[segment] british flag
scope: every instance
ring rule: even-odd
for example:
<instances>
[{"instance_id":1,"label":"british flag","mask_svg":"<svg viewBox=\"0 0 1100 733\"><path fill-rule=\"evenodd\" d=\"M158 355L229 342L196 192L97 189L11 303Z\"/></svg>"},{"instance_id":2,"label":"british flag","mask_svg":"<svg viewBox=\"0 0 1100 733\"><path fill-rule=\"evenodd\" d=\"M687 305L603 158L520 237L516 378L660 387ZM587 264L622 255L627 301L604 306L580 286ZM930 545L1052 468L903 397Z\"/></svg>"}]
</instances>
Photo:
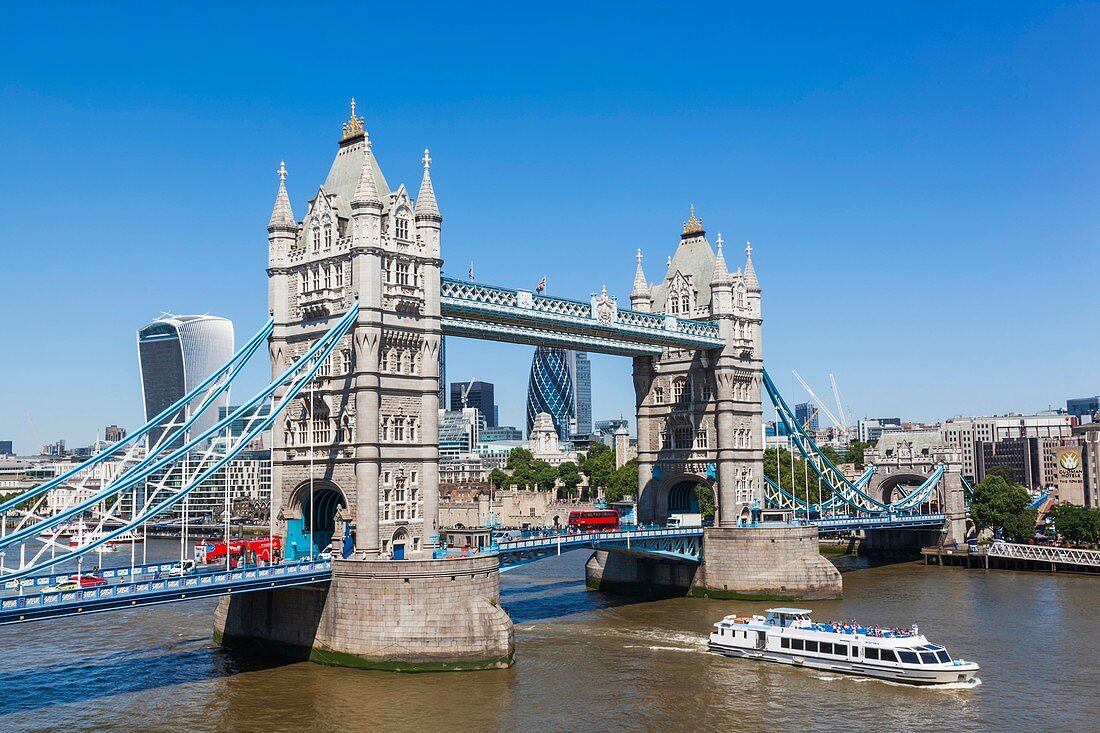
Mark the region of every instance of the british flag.
<instances>
[{"instance_id":1,"label":"british flag","mask_svg":"<svg viewBox=\"0 0 1100 733\"><path fill-rule=\"evenodd\" d=\"M546 284L546 279L544 275L539 282L536 288L536 293L541 293L545 290Z\"/></svg>"}]
</instances>

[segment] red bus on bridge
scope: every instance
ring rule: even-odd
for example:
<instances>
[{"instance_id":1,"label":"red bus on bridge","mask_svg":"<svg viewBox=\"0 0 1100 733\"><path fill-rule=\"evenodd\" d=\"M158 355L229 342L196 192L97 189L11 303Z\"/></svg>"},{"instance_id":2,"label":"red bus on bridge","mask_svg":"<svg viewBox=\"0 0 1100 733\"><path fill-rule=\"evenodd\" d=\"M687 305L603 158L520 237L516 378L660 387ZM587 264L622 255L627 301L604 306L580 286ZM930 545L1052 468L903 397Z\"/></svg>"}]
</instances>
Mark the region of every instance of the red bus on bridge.
<instances>
[{"instance_id":1,"label":"red bus on bridge","mask_svg":"<svg viewBox=\"0 0 1100 733\"><path fill-rule=\"evenodd\" d=\"M619 513L615 510L576 510L570 512L568 516L568 528L582 532L605 531L614 531L619 529Z\"/></svg>"}]
</instances>

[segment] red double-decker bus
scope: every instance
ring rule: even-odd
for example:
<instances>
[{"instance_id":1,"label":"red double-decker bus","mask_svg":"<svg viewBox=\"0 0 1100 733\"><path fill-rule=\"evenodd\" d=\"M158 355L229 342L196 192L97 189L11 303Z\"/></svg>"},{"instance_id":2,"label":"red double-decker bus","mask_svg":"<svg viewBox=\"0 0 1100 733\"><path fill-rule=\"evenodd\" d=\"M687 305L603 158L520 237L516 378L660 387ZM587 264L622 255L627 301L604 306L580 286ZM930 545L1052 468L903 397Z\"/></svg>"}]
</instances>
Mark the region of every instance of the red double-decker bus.
<instances>
[{"instance_id":1,"label":"red double-decker bus","mask_svg":"<svg viewBox=\"0 0 1100 733\"><path fill-rule=\"evenodd\" d=\"M615 510L577 510L569 512L568 519L568 527L581 532L604 531L613 531L619 529L619 513Z\"/></svg>"}]
</instances>

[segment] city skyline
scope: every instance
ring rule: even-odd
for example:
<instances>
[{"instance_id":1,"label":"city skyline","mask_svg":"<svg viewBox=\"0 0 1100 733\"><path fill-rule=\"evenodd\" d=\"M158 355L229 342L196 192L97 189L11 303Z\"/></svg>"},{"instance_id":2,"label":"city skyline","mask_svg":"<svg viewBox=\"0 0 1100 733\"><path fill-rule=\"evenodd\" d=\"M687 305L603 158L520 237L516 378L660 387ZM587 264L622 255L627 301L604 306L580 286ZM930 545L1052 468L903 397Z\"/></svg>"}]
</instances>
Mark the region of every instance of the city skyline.
<instances>
[{"instance_id":1,"label":"city skyline","mask_svg":"<svg viewBox=\"0 0 1100 733\"><path fill-rule=\"evenodd\" d=\"M760 17L728 16L667 48L660 45L665 29L633 17L632 37L657 50L636 69L615 58L641 59L631 41L611 39L598 60L617 83L573 73L568 88L511 40L493 53L516 53L515 69L502 68L484 54L441 68L454 39L429 30L435 51L406 59L414 75L432 80L427 89L378 88L354 79L315 80L302 48L286 52L272 75L245 61L208 73L182 41L122 83L108 71L141 50L138 32L118 49L89 39L111 37L113 11L70 10L79 22L13 41L1 52L9 81L0 90L5 109L2 193L19 215L2 235L12 283L0 298L7 313L0 337L31 355L12 363L1 391L0 434L20 453L61 437L78 446L111 421L132 429L141 423L141 401L132 330L159 311L223 313L249 334L264 320L264 230L278 161L287 160L290 195L299 212L331 151L332 130L355 95L394 177L415 182L422 147L432 148L435 182L447 223L444 271L461 278L472 265L478 281L533 287L545 275L550 293L583 299L603 286L625 303L639 246L653 280L693 202L710 231L739 246L750 239L768 300L764 315L766 362L789 401L806 399L788 374L796 368L819 390L834 372L855 416L892 415L929 422L960 414L1028 413L1098 392L1087 365L1099 354L1090 339L1066 340L1081 329L1069 315L1085 290L1066 283L1065 271L1096 269L1094 152L1096 99L1087 82L1096 63L1083 53L1092 9L1061 6L984 12L957 8L949 21L919 8L806 14L780 32ZM480 376L497 384L501 423L522 425L528 350L456 339L448 340L448 372ZM593 355L594 417L631 414L634 401L628 360ZM83 378L75 380L53 332L79 302L96 304L97 315L69 337ZM256 38L211 38L211 48L259 48L259 36L277 37L276 20L248 19ZM42 302L43 252L49 252L50 282L70 297ZM127 201L128 226L88 226ZM1025 358L1004 351L1022 331L1036 340ZM560 26L561 48L584 48L584 32ZM1028 308L1011 307L1003 295L1013 286L1027 289ZM180 37L210 20L198 11L180 22ZM309 89L291 103L286 91L309 76ZM12 18L32 23L35 9L18 8ZM872 31L897 24L886 44ZM857 29L846 34L820 33L822 27Z\"/></svg>"}]
</instances>

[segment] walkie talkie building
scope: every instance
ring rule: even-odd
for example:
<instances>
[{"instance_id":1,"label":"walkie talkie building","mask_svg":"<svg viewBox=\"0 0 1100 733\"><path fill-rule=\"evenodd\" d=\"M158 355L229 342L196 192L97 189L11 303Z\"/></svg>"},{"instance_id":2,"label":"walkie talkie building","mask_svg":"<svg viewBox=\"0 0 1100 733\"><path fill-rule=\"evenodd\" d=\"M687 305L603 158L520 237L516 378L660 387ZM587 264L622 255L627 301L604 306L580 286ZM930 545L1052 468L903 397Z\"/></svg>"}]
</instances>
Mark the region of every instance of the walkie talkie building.
<instances>
[{"instance_id":1,"label":"walkie talkie building","mask_svg":"<svg viewBox=\"0 0 1100 733\"><path fill-rule=\"evenodd\" d=\"M146 420L150 420L198 385L231 358L234 352L234 334L232 322L224 318L206 315L188 316L166 315L138 330L139 363ZM218 408L229 407L229 396L228 392L217 399L191 429L191 436L196 435L218 421ZM156 427L148 435L149 447L156 446L166 427ZM174 441L174 447L180 445L183 441ZM180 416L175 416L176 423L180 421Z\"/></svg>"}]
</instances>

